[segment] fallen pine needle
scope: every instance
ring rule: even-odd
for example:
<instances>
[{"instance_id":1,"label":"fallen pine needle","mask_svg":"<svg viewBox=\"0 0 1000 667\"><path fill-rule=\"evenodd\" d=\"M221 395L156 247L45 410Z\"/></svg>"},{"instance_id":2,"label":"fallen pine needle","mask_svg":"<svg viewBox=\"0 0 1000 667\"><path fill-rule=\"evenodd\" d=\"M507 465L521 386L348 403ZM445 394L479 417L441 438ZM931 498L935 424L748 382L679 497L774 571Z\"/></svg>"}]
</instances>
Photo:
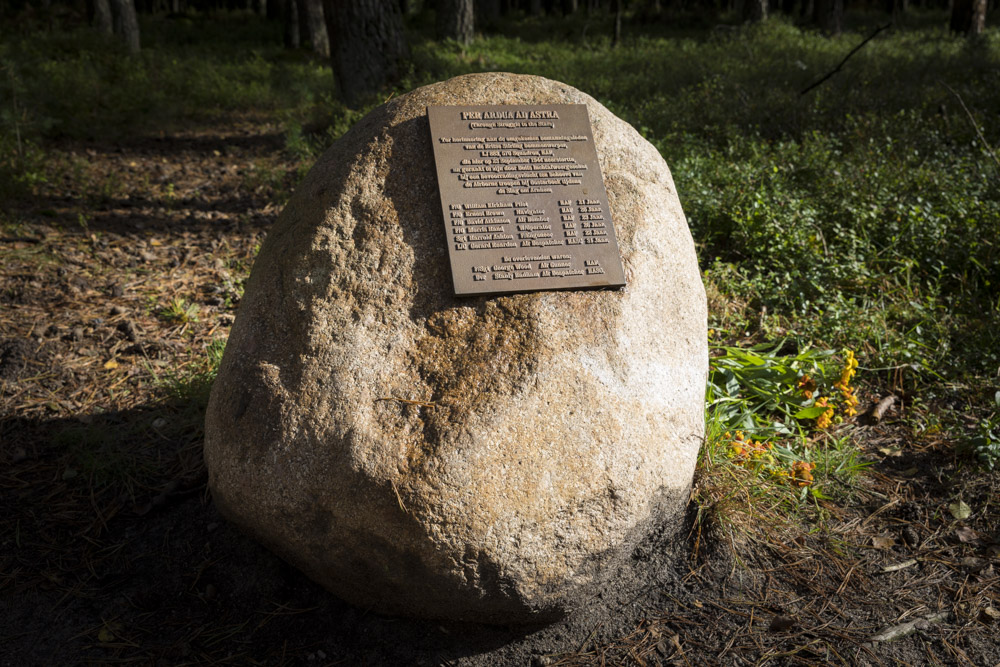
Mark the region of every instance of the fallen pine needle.
<instances>
[{"instance_id":1,"label":"fallen pine needle","mask_svg":"<svg viewBox=\"0 0 1000 667\"><path fill-rule=\"evenodd\" d=\"M433 408L438 407L436 403L412 400L393 397L381 397L375 400L378 401L394 401L405 404L421 406L422 407Z\"/></svg>"}]
</instances>

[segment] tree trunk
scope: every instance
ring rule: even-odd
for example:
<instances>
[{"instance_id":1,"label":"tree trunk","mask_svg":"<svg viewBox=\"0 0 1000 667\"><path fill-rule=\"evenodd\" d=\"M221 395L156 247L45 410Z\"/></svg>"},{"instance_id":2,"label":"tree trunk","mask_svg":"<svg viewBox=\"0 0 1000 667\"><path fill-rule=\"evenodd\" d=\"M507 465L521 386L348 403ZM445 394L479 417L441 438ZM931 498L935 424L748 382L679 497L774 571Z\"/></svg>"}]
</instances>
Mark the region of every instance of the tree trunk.
<instances>
[{"instance_id":1,"label":"tree trunk","mask_svg":"<svg viewBox=\"0 0 1000 667\"><path fill-rule=\"evenodd\" d=\"M114 33L113 24L113 20L109 0L94 0L93 5L94 14L93 23L97 30L105 34L110 35Z\"/></svg>"},{"instance_id":2,"label":"tree trunk","mask_svg":"<svg viewBox=\"0 0 1000 667\"><path fill-rule=\"evenodd\" d=\"M284 44L286 48L298 49L301 44L300 24L297 0L282 0L282 10L284 25Z\"/></svg>"},{"instance_id":3,"label":"tree trunk","mask_svg":"<svg viewBox=\"0 0 1000 667\"><path fill-rule=\"evenodd\" d=\"M463 44L468 44L472 41L474 33L474 0L437 0L437 31L439 39L453 39Z\"/></svg>"},{"instance_id":4,"label":"tree trunk","mask_svg":"<svg viewBox=\"0 0 1000 667\"><path fill-rule=\"evenodd\" d=\"M397 79L400 73L400 63L407 55L398 3L393 0L323 0L331 48L332 62L338 94L350 107L357 107L365 97Z\"/></svg>"},{"instance_id":5,"label":"tree trunk","mask_svg":"<svg viewBox=\"0 0 1000 667\"><path fill-rule=\"evenodd\" d=\"M757 23L766 20L768 12L768 0L743 0L742 17L744 23Z\"/></svg>"},{"instance_id":6,"label":"tree trunk","mask_svg":"<svg viewBox=\"0 0 1000 667\"><path fill-rule=\"evenodd\" d=\"M623 0L614 0L614 9L615 13L614 24L614 33L612 47L616 47L620 43L621 39L622 3L623 5Z\"/></svg>"},{"instance_id":7,"label":"tree trunk","mask_svg":"<svg viewBox=\"0 0 1000 667\"><path fill-rule=\"evenodd\" d=\"M886 7L887 12L891 14L892 22L895 26L899 24L903 16L908 11L908 0L887 0Z\"/></svg>"},{"instance_id":8,"label":"tree trunk","mask_svg":"<svg viewBox=\"0 0 1000 667\"><path fill-rule=\"evenodd\" d=\"M978 35L984 31L987 2L986 0L954 0L951 14L950 27L953 32L964 34L971 37Z\"/></svg>"},{"instance_id":9,"label":"tree trunk","mask_svg":"<svg viewBox=\"0 0 1000 667\"><path fill-rule=\"evenodd\" d=\"M314 52L324 58L330 57L330 46L324 14L323 0L297 0L300 25L300 35L304 34L309 41Z\"/></svg>"},{"instance_id":10,"label":"tree trunk","mask_svg":"<svg viewBox=\"0 0 1000 667\"><path fill-rule=\"evenodd\" d=\"M814 0L814 7L813 22L826 34L830 36L835 36L840 34L842 29L842 22L844 6L843 0Z\"/></svg>"},{"instance_id":11,"label":"tree trunk","mask_svg":"<svg viewBox=\"0 0 1000 667\"><path fill-rule=\"evenodd\" d=\"M129 52L136 55L140 50L140 33L134 0L110 0L113 18L113 29L115 34L124 41Z\"/></svg>"},{"instance_id":12,"label":"tree trunk","mask_svg":"<svg viewBox=\"0 0 1000 667\"><path fill-rule=\"evenodd\" d=\"M475 0L474 5L474 23L482 27L495 25L499 19L501 14L501 4L500 0Z\"/></svg>"}]
</instances>

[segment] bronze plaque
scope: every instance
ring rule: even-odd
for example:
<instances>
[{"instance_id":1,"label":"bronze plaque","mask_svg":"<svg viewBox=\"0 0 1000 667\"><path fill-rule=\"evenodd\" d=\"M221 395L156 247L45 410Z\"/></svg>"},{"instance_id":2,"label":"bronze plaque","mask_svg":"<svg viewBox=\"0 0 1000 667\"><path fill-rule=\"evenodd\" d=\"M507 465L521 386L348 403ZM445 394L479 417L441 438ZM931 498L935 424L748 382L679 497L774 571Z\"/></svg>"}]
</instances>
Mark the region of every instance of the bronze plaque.
<instances>
[{"instance_id":1,"label":"bronze plaque","mask_svg":"<svg viewBox=\"0 0 1000 667\"><path fill-rule=\"evenodd\" d=\"M586 105L495 105L491 106L431 106L427 108L455 293L459 295L486 295L542 290L620 287L626 284Z\"/></svg>"}]
</instances>

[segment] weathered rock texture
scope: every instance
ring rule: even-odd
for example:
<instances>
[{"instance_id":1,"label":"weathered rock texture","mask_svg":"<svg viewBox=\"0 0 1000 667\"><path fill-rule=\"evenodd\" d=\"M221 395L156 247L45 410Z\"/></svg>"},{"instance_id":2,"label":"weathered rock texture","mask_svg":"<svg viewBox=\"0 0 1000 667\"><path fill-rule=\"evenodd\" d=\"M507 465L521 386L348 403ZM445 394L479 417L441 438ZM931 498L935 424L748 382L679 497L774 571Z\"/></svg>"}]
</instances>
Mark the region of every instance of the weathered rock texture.
<instances>
[{"instance_id":1,"label":"weathered rock texture","mask_svg":"<svg viewBox=\"0 0 1000 667\"><path fill-rule=\"evenodd\" d=\"M373 111L320 158L267 237L251 274L208 407L205 453L213 496L223 514L334 593L362 607L390 613L501 623L544 621L560 617L595 589L651 529L679 523L703 431L703 403L707 364L705 298L691 238L666 163L651 145L592 98L564 84L541 78L498 73L469 75L419 89ZM453 298L425 108L429 104L587 103L629 284L626 290L545 292L502 297Z\"/></svg>"}]
</instances>

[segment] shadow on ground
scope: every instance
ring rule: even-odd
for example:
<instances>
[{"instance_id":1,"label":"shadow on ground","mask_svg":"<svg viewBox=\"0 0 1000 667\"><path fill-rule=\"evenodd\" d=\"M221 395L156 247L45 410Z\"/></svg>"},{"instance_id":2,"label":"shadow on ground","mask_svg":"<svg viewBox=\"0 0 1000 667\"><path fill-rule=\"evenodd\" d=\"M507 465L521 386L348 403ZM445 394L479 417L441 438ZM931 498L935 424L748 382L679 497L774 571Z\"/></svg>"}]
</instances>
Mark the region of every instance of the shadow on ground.
<instances>
[{"instance_id":1,"label":"shadow on ground","mask_svg":"<svg viewBox=\"0 0 1000 667\"><path fill-rule=\"evenodd\" d=\"M664 598L659 593L675 578L669 564L676 552L665 549L662 537L650 538L623 567L623 580L647 585L603 593L574 618L547 627L503 628L383 617L343 603L225 522L212 504L201 462L200 407L167 401L123 411L47 420L6 419L0 423L0 490L0 554L0 642L5 647L2 665L138 662L146 664L216 663L227 664L531 664L550 664L544 654L573 653L585 645L627 633Z\"/></svg>"}]
</instances>

